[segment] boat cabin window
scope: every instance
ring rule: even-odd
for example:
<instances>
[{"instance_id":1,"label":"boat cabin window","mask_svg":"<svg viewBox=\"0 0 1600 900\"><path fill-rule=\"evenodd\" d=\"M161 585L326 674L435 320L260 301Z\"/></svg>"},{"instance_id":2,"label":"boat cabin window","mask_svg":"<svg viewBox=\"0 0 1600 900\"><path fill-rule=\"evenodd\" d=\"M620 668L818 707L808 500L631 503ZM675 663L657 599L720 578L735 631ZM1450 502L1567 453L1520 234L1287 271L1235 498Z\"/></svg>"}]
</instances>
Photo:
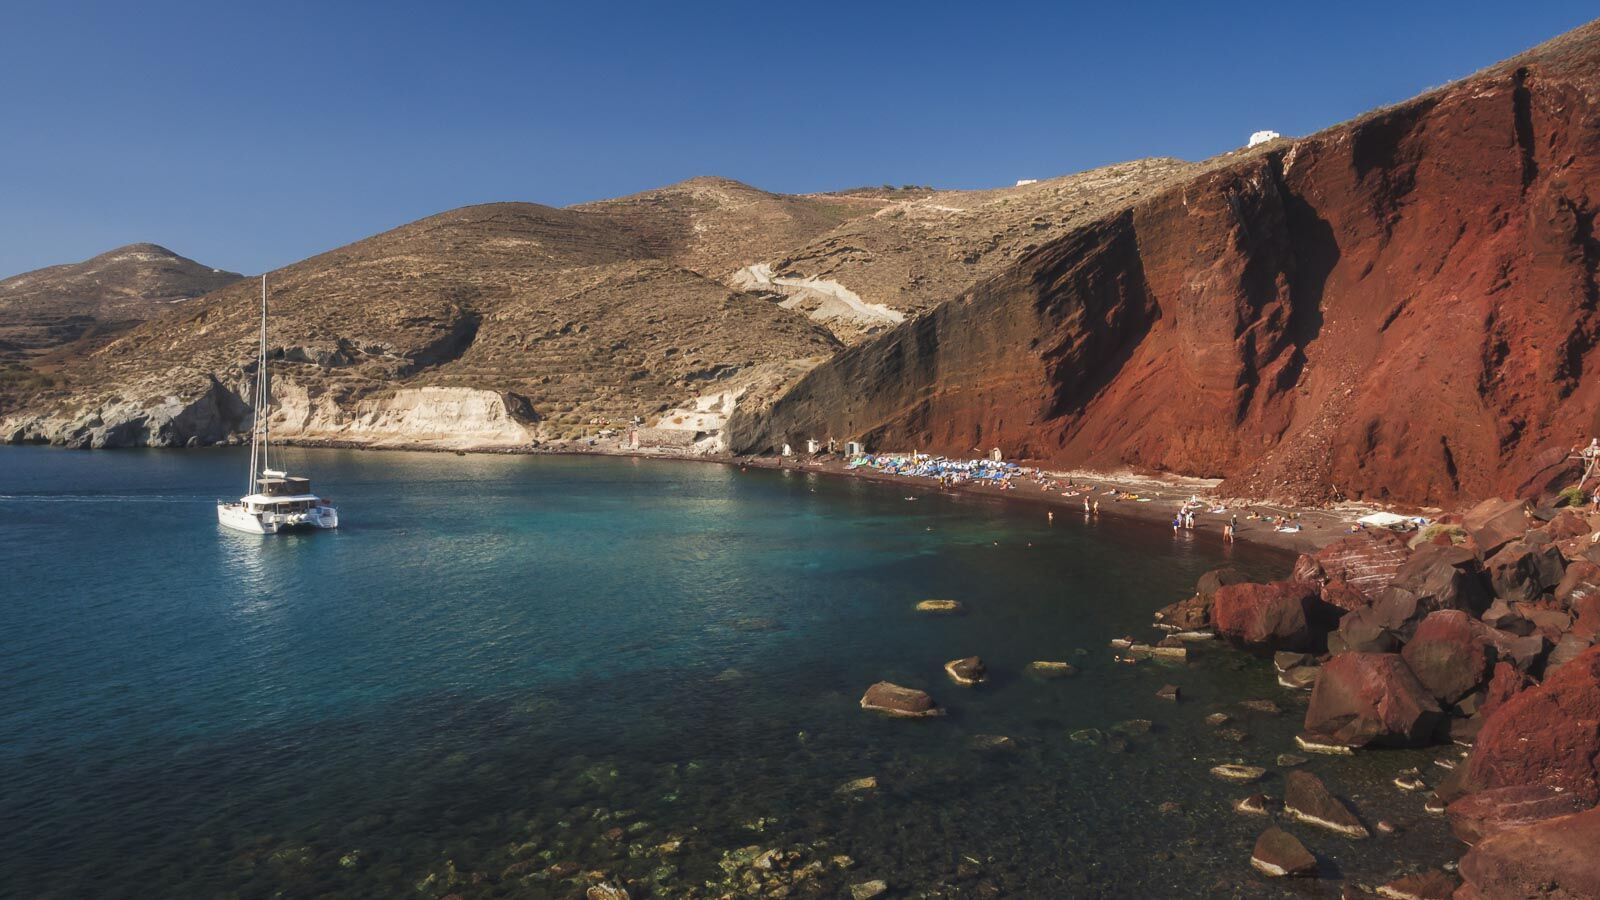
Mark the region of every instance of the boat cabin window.
<instances>
[{"instance_id":1,"label":"boat cabin window","mask_svg":"<svg viewBox=\"0 0 1600 900\"><path fill-rule=\"evenodd\" d=\"M310 479L290 476L281 478L273 477L258 479L259 493L268 496L278 496L304 494L310 493Z\"/></svg>"}]
</instances>

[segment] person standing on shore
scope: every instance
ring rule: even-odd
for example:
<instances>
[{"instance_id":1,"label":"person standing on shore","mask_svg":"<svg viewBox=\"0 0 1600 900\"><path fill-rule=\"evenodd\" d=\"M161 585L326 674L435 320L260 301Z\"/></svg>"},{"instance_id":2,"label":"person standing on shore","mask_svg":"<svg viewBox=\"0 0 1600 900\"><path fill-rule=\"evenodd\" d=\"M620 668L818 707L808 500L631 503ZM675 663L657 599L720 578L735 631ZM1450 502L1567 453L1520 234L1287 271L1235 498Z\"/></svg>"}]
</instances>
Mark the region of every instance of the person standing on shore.
<instances>
[{"instance_id":1,"label":"person standing on shore","mask_svg":"<svg viewBox=\"0 0 1600 900\"><path fill-rule=\"evenodd\" d=\"M1180 514L1175 516L1172 522L1173 530L1175 535L1178 533L1182 525L1182 515Z\"/></svg>"},{"instance_id":2,"label":"person standing on shore","mask_svg":"<svg viewBox=\"0 0 1600 900\"><path fill-rule=\"evenodd\" d=\"M1098 499L1095 499L1092 504L1092 511L1093 515L1097 516L1099 509L1099 503Z\"/></svg>"},{"instance_id":3,"label":"person standing on shore","mask_svg":"<svg viewBox=\"0 0 1600 900\"><path fill-rule=\"evenodd\" d=\"M1230 544L1234 542L1234 527L1231 521L1224 525L1223 539L1225 544Z\"/></svg>"}]
</instances>

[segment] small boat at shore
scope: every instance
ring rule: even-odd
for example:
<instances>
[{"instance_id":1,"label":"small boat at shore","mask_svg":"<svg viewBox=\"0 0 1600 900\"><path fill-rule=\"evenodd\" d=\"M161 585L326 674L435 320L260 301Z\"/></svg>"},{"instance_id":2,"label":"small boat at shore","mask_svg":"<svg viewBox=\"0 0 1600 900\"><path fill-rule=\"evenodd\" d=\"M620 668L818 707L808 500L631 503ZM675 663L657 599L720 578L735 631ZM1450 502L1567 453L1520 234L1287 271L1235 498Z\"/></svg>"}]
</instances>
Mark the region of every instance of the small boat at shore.
<instances>
[{"instance_id":1,"label":"small boat at shore","mask_svg":"<svg viewBox=\"0 0 1600 900\"><path fill-rule=\"evenodd\" d=\"M338 510L328 501L313 493L308 478L291 475L285 470L271 468L268 459L270 440L269 414L270 398L267 351L267 283L263 275L258 365L256 375L256 408L252 430L250 468L247 494L234 504L219 500L217 504L218 521L223 526L245 532L260 534L273 534L296 528L334 529L338 527Z\"/></svg>"}]
</instances>

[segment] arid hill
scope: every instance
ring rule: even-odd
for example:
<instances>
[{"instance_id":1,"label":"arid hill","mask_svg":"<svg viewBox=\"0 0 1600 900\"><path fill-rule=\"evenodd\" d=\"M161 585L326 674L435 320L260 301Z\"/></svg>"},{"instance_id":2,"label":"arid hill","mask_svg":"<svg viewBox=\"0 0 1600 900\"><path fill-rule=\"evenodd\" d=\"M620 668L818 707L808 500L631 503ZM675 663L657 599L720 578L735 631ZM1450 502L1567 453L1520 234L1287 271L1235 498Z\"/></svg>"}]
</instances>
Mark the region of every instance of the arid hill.
<instances>
[{"instance_id":1,"label":"arid hill","mask_svg":"<svg viewBox=\"0 0 1600 900\"><path fill-rule=\"evenodd\" d=\"M137 323L163 313L170 304L203 295L242 278L237 274L207 267L153 244L142 243L124 246L79 263L52 266L0 280L0 358L11 360L35 358L67 343L103 340Z\"/></svg>"},{"instance_id":2,"label":"arid hill","mask_svg":"<svg viewBox=\"0 0 1600 900\"><path fill-rule=\"evenodd\" d=\"M1301 140L1282 140L1221 158L1174 187L1144 196L1038 248L957 299L850 349L810 373L766 414L751 409L731 423L734 449L756 453L805 436L865 437L873 446L962 453L998 445L1010 456L1062 465L1125 466L1226 478L1239 493L1318 501L1341 496L1443 502L1529 488L1597 429L1600 241L1594 229L1600 189L1600 23L1593 23L1475 76Z\"/></svg>"},{"instance_id":3,"label":"arid hill","mask_svg":"<svg viewBox=\"0 0 1600 900\"><path fill-rule=\"evenodd\" d=\"M982 192L878 191L809 196L777 195L724 179L700 178L641 194L563 209L514 202L470 207L434 216L269 273L276 433L285 439L381 445L516 446L620 431L644 419L644 441L682 449L720 450L722 425L736 405L759 406L846 344L882 332L1005 265L1028 244L1184 170L1182 163L1149 160L1020 188ZM208 443L231 438L248 422L259 283L237 283L182 307L63 367L57 389L16 397L5 436L87 446ZM919 284L909 296L903 285L931 245L940 256L939 283ZM859 247L845 265L821 266L833 247Z\"/></svg>"}]
</instances>

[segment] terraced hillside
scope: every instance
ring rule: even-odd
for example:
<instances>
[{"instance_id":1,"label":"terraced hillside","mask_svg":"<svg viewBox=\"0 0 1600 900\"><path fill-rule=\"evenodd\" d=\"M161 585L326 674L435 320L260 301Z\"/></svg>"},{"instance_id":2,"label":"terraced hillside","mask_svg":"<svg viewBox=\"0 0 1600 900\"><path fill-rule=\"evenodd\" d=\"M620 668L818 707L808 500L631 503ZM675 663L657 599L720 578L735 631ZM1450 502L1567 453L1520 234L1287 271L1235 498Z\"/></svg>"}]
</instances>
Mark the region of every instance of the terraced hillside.
<instances>
[{"instance_id":1,"label":"terraced hillside","mask_svg":"<svg viewBox=\"0 0 1600 900\"><path fill-rule=\"evenodd\" d=\"M170 307L238 280L241 275L207 267L153 244L131 244L81 262L48 267L0 280L0 383L10 382L9 387L0 387L0 404L6 394L50 375L59 360L86 353L134 325L168 311Z\"/></svg>"}]
</instances>

